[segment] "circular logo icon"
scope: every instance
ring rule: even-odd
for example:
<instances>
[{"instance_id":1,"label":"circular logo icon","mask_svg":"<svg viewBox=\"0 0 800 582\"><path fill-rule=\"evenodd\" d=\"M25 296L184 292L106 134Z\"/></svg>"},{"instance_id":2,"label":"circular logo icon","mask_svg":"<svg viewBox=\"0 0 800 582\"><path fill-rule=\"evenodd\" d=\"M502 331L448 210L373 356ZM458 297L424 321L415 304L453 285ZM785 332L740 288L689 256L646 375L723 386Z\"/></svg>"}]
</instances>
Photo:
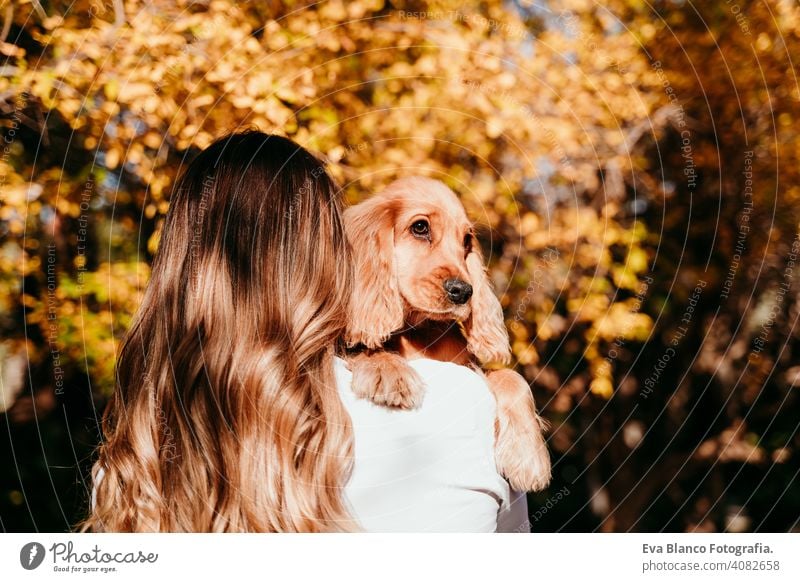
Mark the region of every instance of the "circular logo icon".
<instances>
[{"instance_id":1,"label":"circular logo icon","mask_svg":"<svg viewBox=\"0 0 800 582\"><path fill-rule=\"evenodd\" d=\"M20 552L20 562L23 568L27 570L32 570L41 565L45 557L45 549L43 545L37 542L30 542L23 546Z\"/></svg>"}]
</instances>

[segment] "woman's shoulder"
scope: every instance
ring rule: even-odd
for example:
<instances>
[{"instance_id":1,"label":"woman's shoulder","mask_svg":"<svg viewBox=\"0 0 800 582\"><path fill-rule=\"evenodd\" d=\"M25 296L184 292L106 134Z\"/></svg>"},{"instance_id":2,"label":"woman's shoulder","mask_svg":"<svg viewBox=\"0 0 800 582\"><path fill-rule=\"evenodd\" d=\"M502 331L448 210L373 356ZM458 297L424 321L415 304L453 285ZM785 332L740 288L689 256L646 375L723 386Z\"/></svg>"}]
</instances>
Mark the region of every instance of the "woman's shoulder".
<instances>
[{"instance_id":1,"label":"woman's shoulder","mask_svg":"<svg viewBox=\"0 0 800 582\"><path fill-rule=\"evenodd\" d=\"M408 364L420 377L426 388L425 398L429 397L434 400L447 399L451 406L465 405L473 408L477 407L484 410L493 416L495 412L495 401L490 392L485 376L481 373L469 367L454 363L424 358L408 360ZM350 391L350 384L353 377L346 361L339 357L335 357L335 368L337 380L340 390Z\"/></svg>"},{"instance_id":2,"label":"woman's shoulder","mask_svg":"<svg viewBox=\"0 0 800 582\"><path fill-rule=\"evenodd\" d=\"M455 363L423 358L409 360L409 364L420 376L430 391L436 393L449 396L456 396L463 402L475 406L486 407L494 416L495 408L495 401L490 392L486 378L482 373L470 367Z\"/></svg>"}]
</instances>

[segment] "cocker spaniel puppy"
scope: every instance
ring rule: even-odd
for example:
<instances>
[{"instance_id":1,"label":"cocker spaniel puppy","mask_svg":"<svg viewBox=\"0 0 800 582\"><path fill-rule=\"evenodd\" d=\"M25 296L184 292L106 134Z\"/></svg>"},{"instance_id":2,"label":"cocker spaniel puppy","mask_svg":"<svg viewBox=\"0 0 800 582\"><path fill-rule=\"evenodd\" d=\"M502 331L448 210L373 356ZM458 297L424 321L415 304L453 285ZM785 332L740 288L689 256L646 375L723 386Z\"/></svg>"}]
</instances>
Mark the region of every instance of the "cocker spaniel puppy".
<instances>
[{"instance_id":1,"label":"cocker spaniel puppy","mask_svg":"<svg viewBox=\"0 0 800 582\"><path fill-rule=\"evenodd\" d=\"M415 408L421 404L425 386L406 358L423 357L466 365L484 374L497 403L495 458L498 469L517 491L542 490L550 481L550 460L543 435L545 422L537 414L530 387L520 375L509 369L482 372L480 364L508 364L511 358L508 334L499 302L490 285L478 243L464 209L455 194L439 180L411 176L391 183L383 192L345 211L346 232L354 251L355 279L354 293L349 310L346 339L356 395L382 405L400 408Z\"/></svg>"}]
</instances>

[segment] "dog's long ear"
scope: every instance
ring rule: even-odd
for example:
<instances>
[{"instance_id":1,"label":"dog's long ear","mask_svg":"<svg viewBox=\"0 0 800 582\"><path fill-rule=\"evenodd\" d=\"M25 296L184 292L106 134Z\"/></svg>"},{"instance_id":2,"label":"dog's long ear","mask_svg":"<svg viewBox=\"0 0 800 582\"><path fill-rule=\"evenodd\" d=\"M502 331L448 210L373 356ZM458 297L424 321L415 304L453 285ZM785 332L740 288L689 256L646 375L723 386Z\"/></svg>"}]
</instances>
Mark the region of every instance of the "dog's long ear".
<instances>
[{"instance_id":1,"label":"dog's long ear","mask_svg":"<svg viewBox=\"0 0 800 582\"><path fill-rule=\"evenodd\" d=\"M473 289L473 293L471 301L471 315L465 323L465 329L467 337L468 349L481 363L486 364L492 362L506 364L510 362L511 357L508 334L501 305L491 286L486 270L480 249L476 241L466 260L468 271Z\"/></svg>"},{"instance_id":2,"label":"dog's long ear","mask_svg":"<svg viewBox=\"0 0 800 582\"><path fill-rule=\"evenodd\" d=\"M378 348L396 331L402 327L404 320L404 309L394 269L394 232L391 208L386 202L379 199L371 199L346 210L344 214L345 226L350 244L353 250L354 270L353 292L350 302L345 340L349 347L361 344L368 348Z\"/></svg>"}]
</instances>

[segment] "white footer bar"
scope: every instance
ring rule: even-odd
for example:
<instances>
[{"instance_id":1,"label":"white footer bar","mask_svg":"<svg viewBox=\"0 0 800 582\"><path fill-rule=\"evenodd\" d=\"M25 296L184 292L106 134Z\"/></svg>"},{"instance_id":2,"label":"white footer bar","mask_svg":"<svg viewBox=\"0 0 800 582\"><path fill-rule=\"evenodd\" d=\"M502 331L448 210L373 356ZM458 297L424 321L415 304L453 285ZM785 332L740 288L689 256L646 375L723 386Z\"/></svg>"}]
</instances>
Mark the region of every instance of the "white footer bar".
<instances>
[{"instance_id":1,"label":"white footer bar","mask_svg":"<svg viewBox=\"0 0 800 582\"><path fill-rule=\"evenodd\" d=\"M96 579L122 581L200 575L202 580L214 577L236 579L295 580L397 582L457 581L468 580L495 581L577 580L578 575L592 581L657 580L800 580L800 534L542 534L520 535L428 534L329 534L325 535L253 534L0 534L0 580Z\"/></svg>"}]
</instances>

